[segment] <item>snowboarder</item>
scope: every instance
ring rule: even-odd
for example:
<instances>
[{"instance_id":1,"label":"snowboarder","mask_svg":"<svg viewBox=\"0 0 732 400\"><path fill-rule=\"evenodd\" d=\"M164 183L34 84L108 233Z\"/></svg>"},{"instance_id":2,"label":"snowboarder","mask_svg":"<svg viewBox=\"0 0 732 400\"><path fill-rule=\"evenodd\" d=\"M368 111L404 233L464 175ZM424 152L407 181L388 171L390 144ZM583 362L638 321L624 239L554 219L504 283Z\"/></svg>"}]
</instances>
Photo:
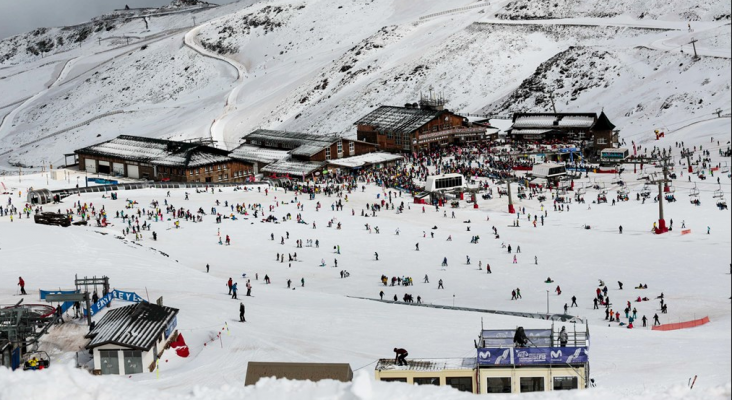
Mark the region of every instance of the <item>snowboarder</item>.
<instances>
[{"instance_id":1,"label":"snowboarder","mask_svg":"<svg viewBox=\"0 0 732 400\"><path fill-rule=\"evenodd\" d=\"M25 295L27 294L24 287L25 287L25 283L22 277L19 277L19 280L18 285L20 288L20 295Z\"/></svg>"},{"instance_id":2,"label":"snowboarder","mask_svg":"<svg viewBox=\"0 0 732 400\"><path fill-rule=\"evenodd\" d=\"M239 319L240 317L240 322L246 322L245 315L245 307L243 303L244 302L241 302L239 312L240 314Z\"/></svg>"},{"instance_id":3,"label":"snowboarder","mask_svg":"<svg viewBox=\"0 0 732 400\"><path fill-rule=\"evenodd\" d=\"M406 360L407 355L408 357L408 353L405 349L399 348L394 348L393 350L396 354L395 363L399 366L407 366L408 364Z\"/></svg>"}]
</instances>

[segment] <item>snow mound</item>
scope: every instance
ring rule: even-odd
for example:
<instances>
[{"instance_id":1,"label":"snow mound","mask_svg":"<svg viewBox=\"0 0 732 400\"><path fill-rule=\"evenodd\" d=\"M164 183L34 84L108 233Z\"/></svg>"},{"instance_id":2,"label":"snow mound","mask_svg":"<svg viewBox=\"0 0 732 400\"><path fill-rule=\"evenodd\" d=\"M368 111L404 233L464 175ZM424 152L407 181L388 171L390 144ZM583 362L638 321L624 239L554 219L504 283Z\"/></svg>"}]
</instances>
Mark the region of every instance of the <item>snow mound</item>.
<instances>
[{"instance_id":1,"label":"snow mound","mask_svg":"<svg viewBox=\"0 0 732 400\"><path fill-rule=\"evenodd\" d=\"M0 399L23 398L46 399L57 398L59 393L63 393L65 398L84 400L104 399L111 400L134 398L138 400L200 400L236 400L244 398L251 400L301 400L320 399L343 400L371 400L390 399L413 400L462 400L475 399L474 395L463 393L447 387L415 386L399 383L372 382L365 372L358 373L352 383L325 381L318 382L278 380L270 378L261 380L255 386L243 387L243 378L241 385L215 388L195 387L190 393L183 395L149 389L141 385L117 377L95 377L69 366L58 365L46 371L30 372L11 372L6 369L0 369ZM664 392L656 393L650 391L624 396L624 400L725 400L730 398L732 387L728 384L721 387L693 391L681 386L676 387ZM540 398L548 400L570 400L587 398L588 393L584 391L542 393ZM609 393L603 389L591 389L591 395L596 400L617 400L617 393ZM539 398L535 395L524 395L528 398Z\"/></svg>"}]
</instances>

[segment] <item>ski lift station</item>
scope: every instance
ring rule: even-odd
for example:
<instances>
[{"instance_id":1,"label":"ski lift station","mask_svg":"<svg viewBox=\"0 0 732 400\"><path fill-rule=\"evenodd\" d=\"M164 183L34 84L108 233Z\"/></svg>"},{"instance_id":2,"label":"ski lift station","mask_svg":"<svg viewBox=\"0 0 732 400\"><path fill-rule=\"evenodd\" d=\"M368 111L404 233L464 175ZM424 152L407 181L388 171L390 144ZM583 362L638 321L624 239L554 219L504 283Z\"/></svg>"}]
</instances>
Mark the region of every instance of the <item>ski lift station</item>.
<instances>
[{"instance_id":1,"label":"ski lift station","mask_svg":"<svg viewBox=\"0 0 732 400\"><path fill-rule=\"evenodd\" d=\"M547 163L543 164L538 164L534 165L531 174L533 177L532 183L545 183L555 185L561 180L565 178L568 174L565 166L561 164L551 163Z\"/></svg>"},{"instance_id":2,"label":"ski lift station","mask_svg":"<svg viewBox=\"0 0 732 400\"><path fill-rule=\"evenodd\" d=\"M477 353L476 357L451 359L407 359L408 365L399 367L393 359L382 359L377 364L375 374L377 381L400 382L421 385L449 386L461 391L477 394L545 392L555 391L585 389L590 386L589 343L589 327L578 324L572 324L567 328L565 342L560 339L560 331L553 329L522 329L528 340L526 347L513 343L517 330L482 330L479 338L475 343Z\"/></svg>"},{"instance_id":3,"label":"ski lift station","mask_svg":"<svg viewBox=\"0 0 732 400\"><path fill-rule=\"evenodd\" d=\"M466 184L464 176L461 174L445 174L443 175L431 176L427 178L425 186L425 191L430 193L439 192L443 192L466 188Z\"/></svg>"},{"instance_id":4,"label":"ski lift station","mask_svg":"<svg viewBox=\"0 0 732 400\"><path fill-rule=\"evenodd\" d=\"M142 373L146 370L153 372L158 359L168 345L177 334L176 330L178 309L151 304L143 301L133 305L109 310L87 335L91 340L85 348L93 352L94 366L93 371L94 375L126 375Z\"/></svg>"}]
</instances>

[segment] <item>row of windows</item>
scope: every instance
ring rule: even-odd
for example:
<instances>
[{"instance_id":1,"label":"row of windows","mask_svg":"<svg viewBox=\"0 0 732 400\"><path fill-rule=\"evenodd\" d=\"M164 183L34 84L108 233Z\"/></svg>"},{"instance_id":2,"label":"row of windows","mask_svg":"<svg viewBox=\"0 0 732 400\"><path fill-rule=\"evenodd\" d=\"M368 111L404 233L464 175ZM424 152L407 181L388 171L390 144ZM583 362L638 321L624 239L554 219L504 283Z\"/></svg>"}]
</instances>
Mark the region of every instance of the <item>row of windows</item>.
<instances>
[{"instance_id":1,"label":"row of windows","mask_svg":"<svg viewBox=\"0 0 732 400\"><path fill-rule=\"evenodd\" d=\"M201 173L205 173L217 171L225 170L229 169L227 164L222 164L224 165L210 166L200 168L193 170L189 170L189 173L192 177L195 173L195 175L199 175Z\"/></svg>"},{"instance_id":2,"label":"row of windows","mask_svg":"<svg viewBox=\"0 0 732 400\"><path fill-rule=\"evenodd\" d=\"M457 176L459 177L454 177L438 179L435 180L435 189L444 189L456 187L461 187L463 184L463 176Z\"/></svg>"},{"instance_id":3,"label":"row of windows","mask_svg":"<svg viewBox=\"0 0 732 400\"><path fill-rule=\"evenodd\" d=\"M508 377L491 377L487 379L485 390L488 393L512 393L512 378ZM545 377L520 377L519 384L521 393L538 392L545 392ZM446 385L464 392L473 392L473 378L469 377L446 377ZM579 388L579 381L577 377L553 377L553 390L557 391L566 390L574 390ZM431 385L440 386L440 377L427 377L425 378L414 378L413 381L415 385ZM384 378L380 381L389 382L407 382L407 378Z\"/></svg>"}]
</instances>

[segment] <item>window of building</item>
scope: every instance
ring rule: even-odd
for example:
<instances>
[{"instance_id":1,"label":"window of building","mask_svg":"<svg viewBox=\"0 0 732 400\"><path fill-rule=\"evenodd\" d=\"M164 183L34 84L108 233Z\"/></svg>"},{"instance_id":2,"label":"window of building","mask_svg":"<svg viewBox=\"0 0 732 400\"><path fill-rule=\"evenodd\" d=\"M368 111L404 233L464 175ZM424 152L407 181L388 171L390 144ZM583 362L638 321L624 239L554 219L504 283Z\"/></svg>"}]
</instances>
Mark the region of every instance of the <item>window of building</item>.
<instances>
[{"instance_id":1,"label":"window of building","mask_svg":"<svg viewBox=\"0 0 732 400\"><path fill-rule=\"evenodd\" d=\"M384 382L401 382L405 383L407 382L407 378L382 378L381 381Z\"/></svg>"},{"instance_id":2,"label":"window of building","mask_svg":"<svg viewBox=\"0 0 732 400\"><path fill-rule=\"evenodd\" d=\"M520 377L520 393L537 392L541 392L545 391L544 386L544 377Z\"/></svg>"},{"instance_id":3,"label":"window of building","mask_svg":"<svg viewBox=\"0 0 732 400\"><path fill-rule=\"evenodd\" d=\"M223 168L222 167L221 165L218 165L217 168L219 171Z\"/></svg>"},{"instance_id":4,"label":"window of building","mask_svg":"<svg viewBox=\"0 0 732 400\"><path fill-rule=\"evenodd\" d=\"M355 144L354 142L350 142L349 145L349 153L352 155L356 154L355 153Z\"/></svg>"},{"instance_id":5,"label":"window of building","mask_svg":"<svg viewBox=\"0 0 732 400\"><path fill-rule=\"evenodd\" d=\"M415 385L432 385L439 386L440 384L440 378L436 377L434 378L414 378L413 380Z\"/></svg>"},{"instance_id":6,"label":"window of building","mask_svg":"<svg viewBox=\"0 0 732 400\"><path fill-rule=\"evenodd\" d=\"M142 358L142 352L138 350L126 350L123 353L124 357L125 375L143 373Z\"/></svg>"},{"instance_id":7,"label":"window of building","mask_svg":"<svg viewBox=\"0 0 732 400\"><path fill-rule=\"evenodd\" d=\"M331 160L331 151L330 147L329 147L325 149L325 156L326 160Z\"/></svg>"},{"instance_id":8,"label":"window of building","mask_svg":"<svg viewBox=\"0 0 732 400\"><path fill-rule=\"evenodd\" d=\"M604 138L597 138L597 144L602 145L603 145L607 144L607 140Z\"/></svg>"},{"instance_id":9,"label":"window of building","mask_svg":"<svg viewBox=\"0 0 732 400\"><path fill-rule=\"evenodd\" d=\"M338 154L343 154L343 143L342 141L338 141L337 144L337 150Z\"/></svg>"},{"instance_id":10,"label":"window of building","mask_svg":"<svg viewBox=\"0 0 732 400\"><path fill-rule=\"evenodd\" d=\"M196 175L200 175L199 174L201 170L200 168L198 169L196 169L195 172Z\"/></svg>"},{"instance_id":11,"label":"window of building","mask_svg":"<svg viewBox=\"0 0 732 400\"><path fill-rule=\"evenodd\" d=\"M218 175L218 181L222 181L222 175Z\"/></svg>"},{"instance_id":12,"label":"window of building","mask_svg":"<svg viewBox=\"0 0 732 400\"><path fill-rule=\"evenodd\" d=\"M229 176L228 174L224 174L224 180L228 180Z\"/></svg>"},{"instance_id":13,"label":"window of building","mask_svg":"<svg viewBox=\"0 0 732 400\"><path fill-rule=\"evenodd\" d=\"M194 175L194 171L192 170L190 170L189 173L190 176L193 176Z\"/></svg>"},{"instance_id":14,"label":"window of building","mask_svg":"<svg viewBox=\"0 0 732 400\"><path fill-rule=\"evenodd\" d=\"M510 377L508 378L487 378L486 393L512 393L512 382Z\"/></svg>"},{"instance_id":15,"label":"window of building","mask_svg":"<svg viewBox=\"0 0 732 400\"><path fill-rule=\"evenodd\" d=\"M472 377L453 377L451 378L447 378L446 381L447 385L452 387L460 391L473 393L473 381Z\"/></svg>"},{"instance_id":16,"label":"window of building","mask_svg":"<svg viewBox=\"0 0 732 400\"><path fill-rule=\"evenodd\" d=\"M224 164L223 167L224 170L227 170L228 169L228 165L226 164Z\"/></svg>"},{"instance_id":17,"label":"window of building","mask_svg":"<svg viewBox=\"0 0 732 400\"><path fill-rule=\"evenodd\" d=\"M99 354L101 362L101 373L104 375L119 375L119 350L99 350Z\"/></svg>"},{"instance_id":18,"label":"window of building","mask_svg":"<svg viewBox=\"0 0 732 400\"><path fill-rule=\"evenodd\" d=\"M553 382L553 390L557 391L560 390L573 390L579 388L579 383L577 377L554 377Z\"/></svg>"}]
</instances>

